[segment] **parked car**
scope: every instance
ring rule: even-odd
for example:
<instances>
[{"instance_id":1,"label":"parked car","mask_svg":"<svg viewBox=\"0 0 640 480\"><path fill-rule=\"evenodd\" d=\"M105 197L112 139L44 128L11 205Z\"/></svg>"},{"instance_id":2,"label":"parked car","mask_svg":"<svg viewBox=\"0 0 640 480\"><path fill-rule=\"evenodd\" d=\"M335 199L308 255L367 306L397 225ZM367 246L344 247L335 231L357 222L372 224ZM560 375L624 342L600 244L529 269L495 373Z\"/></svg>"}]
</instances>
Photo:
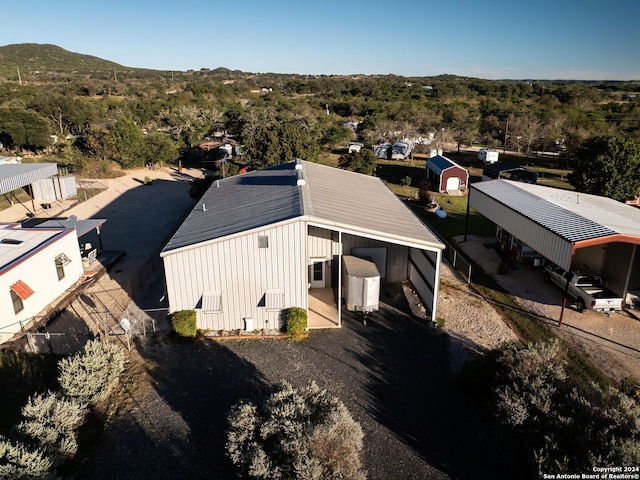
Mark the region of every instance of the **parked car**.
<instances>
[{"instance_id":1,"label":"parked car","mask_svg":"<svg viewBox=\"0 0 640 480\"><path fill-rule=\"evenodd\" d=\"M574 272L567 272L559 266L553 264L549 264L544 268L543 278L546 283L552 283L564 291L566 287L568 296L575 300L576 304L576 308L579 312L583 312L587 307L597 311L607 312L619 310L623 308L623 299L604 287L601 277L594 275L584 275Z\"/></svg>"}]
</instances>

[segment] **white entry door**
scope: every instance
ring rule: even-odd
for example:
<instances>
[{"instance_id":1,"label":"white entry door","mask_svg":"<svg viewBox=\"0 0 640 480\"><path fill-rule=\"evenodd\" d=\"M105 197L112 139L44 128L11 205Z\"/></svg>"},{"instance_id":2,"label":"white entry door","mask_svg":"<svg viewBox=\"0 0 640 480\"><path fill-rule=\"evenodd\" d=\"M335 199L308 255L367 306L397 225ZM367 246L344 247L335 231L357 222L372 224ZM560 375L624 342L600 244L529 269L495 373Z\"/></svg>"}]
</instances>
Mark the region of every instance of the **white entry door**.
<instances>
[{"instance_id":1,"label":"white entry door","mask_svg":"<svg viewBox=\"0 0 640 480\"><path fill-rule=\"evenodd\" d=\"M323 260L313 260L309 268L309 280L310 288L326 288L326 262Z\"/></svg>"}]
</instances>

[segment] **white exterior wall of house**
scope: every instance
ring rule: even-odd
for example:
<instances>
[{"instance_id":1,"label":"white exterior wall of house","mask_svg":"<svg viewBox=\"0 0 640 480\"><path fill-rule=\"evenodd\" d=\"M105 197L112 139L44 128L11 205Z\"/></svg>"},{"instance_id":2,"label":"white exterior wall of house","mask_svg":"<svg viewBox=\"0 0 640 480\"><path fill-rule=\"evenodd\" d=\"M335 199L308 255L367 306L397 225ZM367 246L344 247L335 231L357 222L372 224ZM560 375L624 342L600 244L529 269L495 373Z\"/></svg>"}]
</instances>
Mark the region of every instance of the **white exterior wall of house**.
<instances>
[{"instance_id":1,"label":"white exterior wall of house","mask_svg":"<svg viewBox=\"0 0 640 480\"><path fill-rule=\"evenodd\" d=\"M170 308L169 313L182 310L196 309L198 327L207 331L245 329L247 318L253 319L253 329L280 329L282 318L282 310L292 307L307 308L307 224L301 220L272 226L166 253L163 257ZM219 293L220 310L207 312L203 306L203 296L205 292ZM284 296L282 308L274 309L267 308L265 294L280 289ZM268 248L259 248L259 237L268 237Z\"/></svg>"},{"instance_id":2,"label":"white exterior wall of house","mask_svg":"<svg viewBox=\"0 0 640 480\"><path fill-rule=\"evenodd\" d=\"M83 273L82 261L79 248L77 236L75 230L69 229L66 234L62 235L50 244L30 255L26 255L22 262L0 274L0 343L6 341L16 333L20 331L19 321L27 322L40 313L68 289L75 284ZM24 309L16 314L14 310L9 287L21 280L35 292L23 301ZM59 281L54 258L63 253L71 262L63 267L65 276ZM11 248L11 246L2 246L1 248Z\"/></svg>"}]
</instances>

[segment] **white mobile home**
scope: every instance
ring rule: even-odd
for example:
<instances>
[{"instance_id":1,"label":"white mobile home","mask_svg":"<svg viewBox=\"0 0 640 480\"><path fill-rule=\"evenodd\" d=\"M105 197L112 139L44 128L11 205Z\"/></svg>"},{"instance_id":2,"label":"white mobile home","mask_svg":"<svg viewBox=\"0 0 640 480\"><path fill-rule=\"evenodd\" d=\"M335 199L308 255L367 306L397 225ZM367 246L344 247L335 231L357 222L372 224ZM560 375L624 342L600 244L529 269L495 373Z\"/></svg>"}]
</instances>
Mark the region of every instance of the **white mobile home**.
<instances>
[{"instance_id":1,"label":"white mobile home","mask_svg":"<svg viewBox=\"0 0 640 480\"><path fill-rule=\"evenodd\" d=\"M20 224L0 224L0 294L3 298L0 302L0 343L5 341L21 330L21 324L27 324L58 297L77 282L83 272L82 262L75 229L63 227L39 228L21 228Z\"/></svg>"},{"instance_id":2,"label":"white mobile home","mask_svg":"<svg viewBox=\"0 0 640 480\"><path fill-rule=\"evenodd\" d=\"M276 329L282 325L282 312L291 306L308 309L310 328L341 326L343 273L340 267L343 255L371 256L384 282L399 282L410 279L422 298L431 318L435 318L439 270L443 245L423 223L377 178L299 160L215 182L161 252L166 276L170 312L195 309L199 328L207 330Z\"/></svg>"}]
</instances>

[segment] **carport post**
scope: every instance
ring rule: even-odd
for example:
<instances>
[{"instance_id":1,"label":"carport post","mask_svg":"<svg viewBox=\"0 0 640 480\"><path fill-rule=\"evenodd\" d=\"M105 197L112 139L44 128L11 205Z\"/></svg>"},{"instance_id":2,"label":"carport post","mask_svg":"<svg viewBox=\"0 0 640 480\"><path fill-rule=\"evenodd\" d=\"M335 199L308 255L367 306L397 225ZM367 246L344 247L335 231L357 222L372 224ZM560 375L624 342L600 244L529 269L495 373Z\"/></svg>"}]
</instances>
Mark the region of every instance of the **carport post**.
<instances>
[{"instance_id":1,"label":"carport post","mask_svg":"<svg viewBox=\"0 0 640 480\"><path fill-rule=\"evenodd\" d=\"M464 237L463 241L466 242L467 240L467 236L469 223L470 205L470 197L472 189L471 186L469 186L467 198L467 204L465 220L465 226Z\"/></svg>"},{"instance_id":2,"label":"carport post","mask_svg":"<svg viewBox=\"0 0 640 480\"><path fill-rule=\"evenodd\" d=\"M338 319L338 327L341 328L341 323L342 307L341 309L342 301L342 239L341 230L338 231L339 251L338 258L339 262L338 269L337 267L338 273L338 291L337 295Z\"/></svg>"},{"instance_id":3,"label":"carport post","mask_svg":"<svg viewBox=\"0 0 640 480\"><path fill-rule=\"evenodd\" d=\"M560 316L558 323L558 328L560 328L562 324L563 317L565 309L569 285L569 280L570 276L567 274L566 282L563 294L563 298ZM573 244L569 267L567 273L571 272L573 268L574 261L576 248L575 244Z\"/></svg>"}]
</instances>

